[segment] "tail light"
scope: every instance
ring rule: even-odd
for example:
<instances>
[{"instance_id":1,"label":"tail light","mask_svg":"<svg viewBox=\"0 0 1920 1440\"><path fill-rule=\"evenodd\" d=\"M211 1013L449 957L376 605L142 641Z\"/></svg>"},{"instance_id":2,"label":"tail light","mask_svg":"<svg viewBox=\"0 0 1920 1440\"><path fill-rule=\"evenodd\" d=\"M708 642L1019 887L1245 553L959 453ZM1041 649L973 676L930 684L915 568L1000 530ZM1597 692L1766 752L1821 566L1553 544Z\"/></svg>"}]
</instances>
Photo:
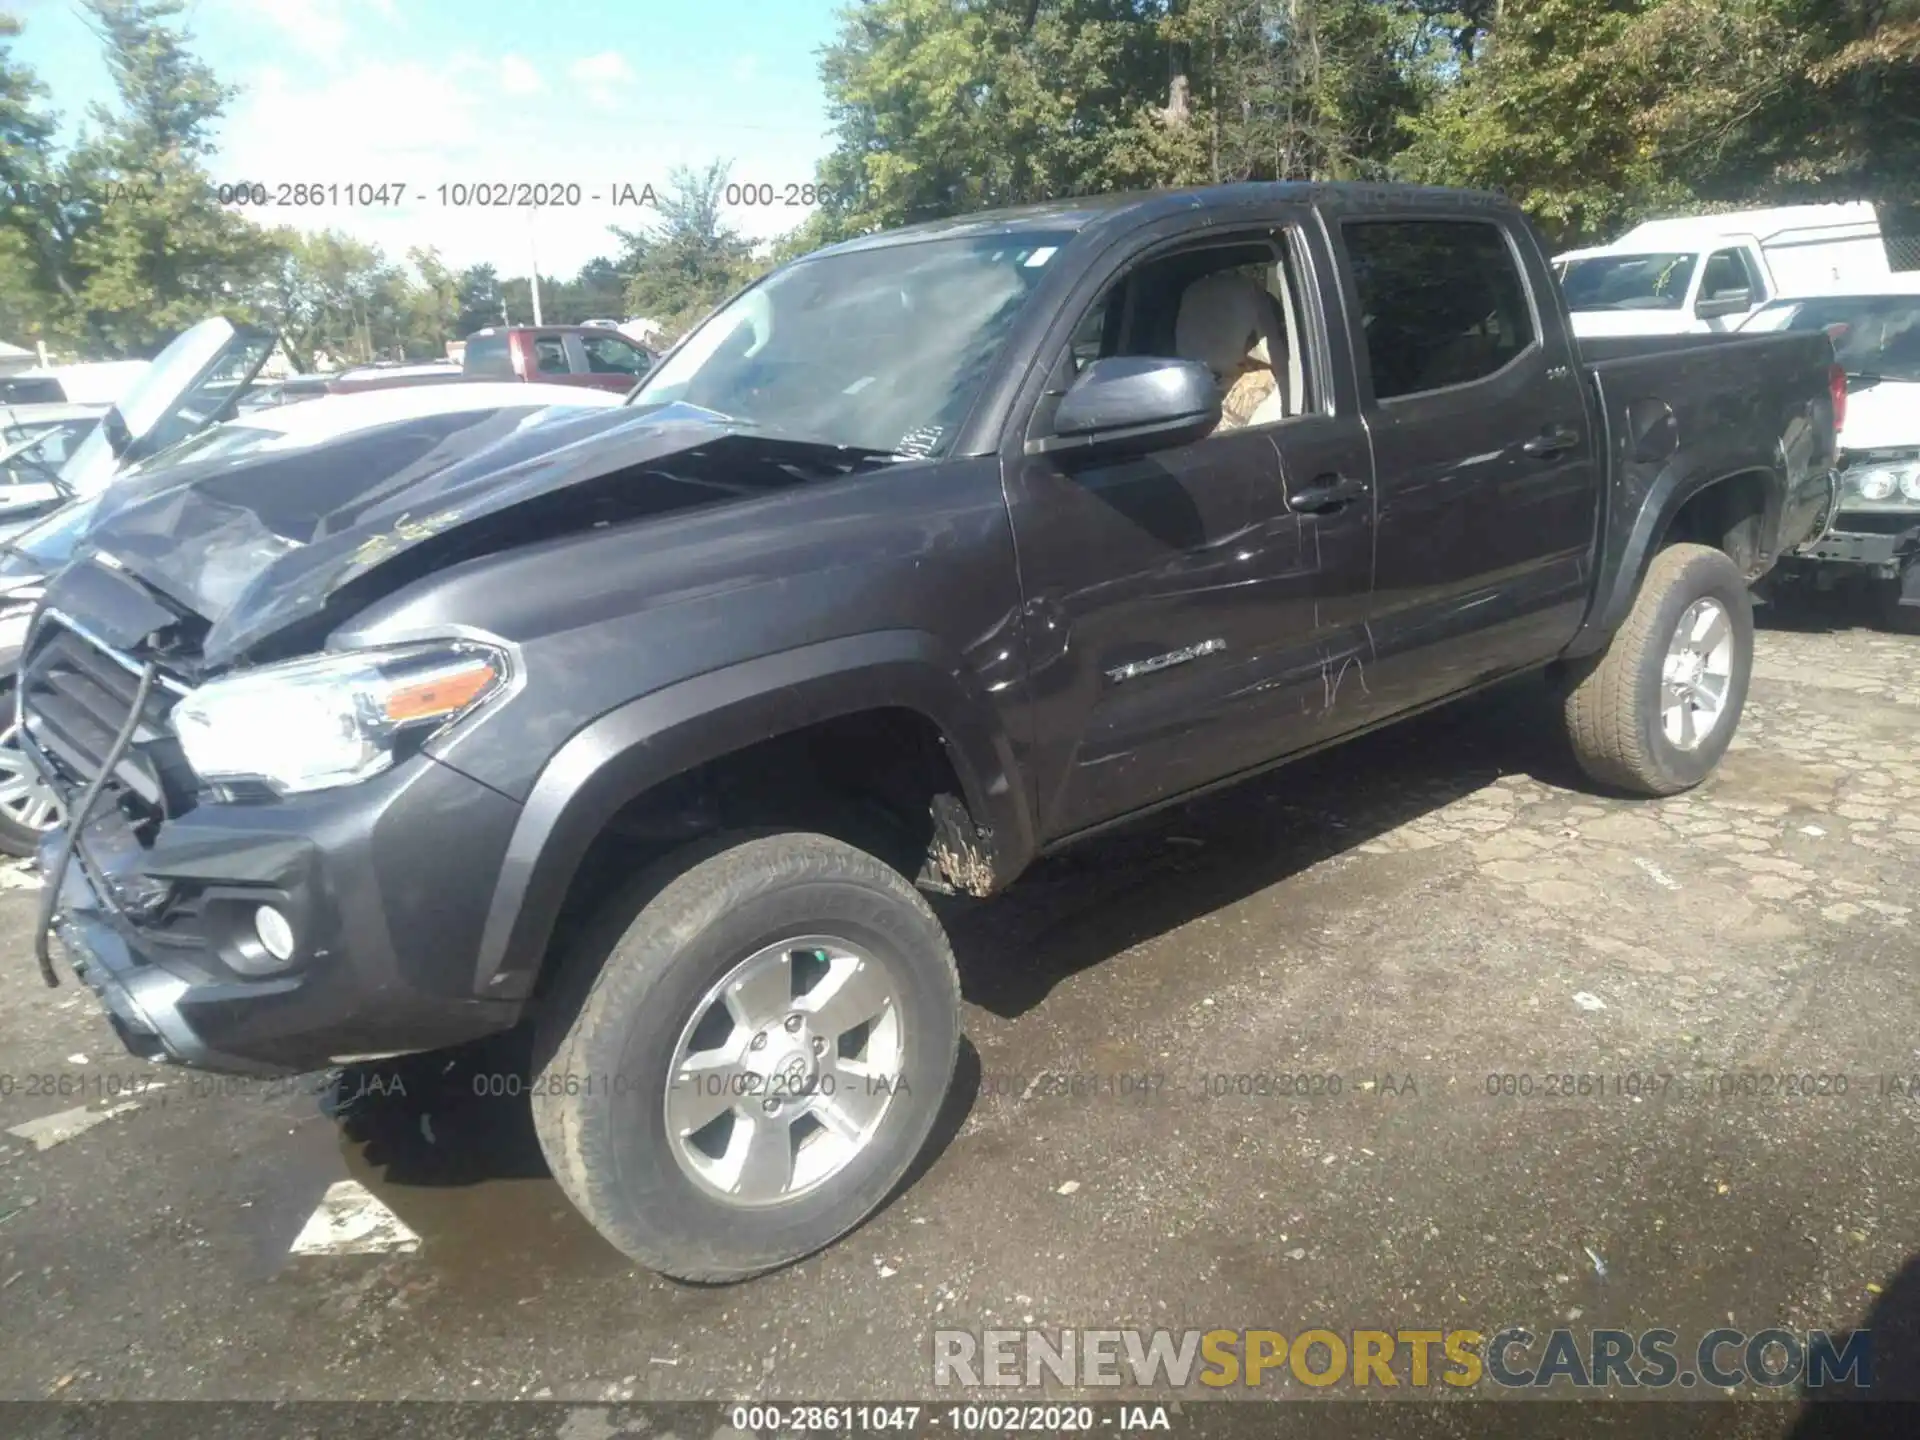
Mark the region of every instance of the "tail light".
<instances>
[{"instance_id":1,"label":"tail light","mask_svg":"<svg viewBox=\"0 0 1920 1440\"><path fill-rule=\"evenodd\" d=\"M514 374L523 381L531 381L537 378L537 363L533 350L533 337L525 332L516 331L508 334L510 361Z\"/></svg>"},{"instance_id":2,"label":"tail light","mask_svg":"<svg viewBox=\"0 0 1920 1440\"><path fill-rule=\"evenodd\" d=\"M1834 429L1837 437L1843 429L1847 410L1847 391L1846 374L1842 366L1836 363L1829 367L1829 383L1834 419Z\"/></svg>"}]
</instances>

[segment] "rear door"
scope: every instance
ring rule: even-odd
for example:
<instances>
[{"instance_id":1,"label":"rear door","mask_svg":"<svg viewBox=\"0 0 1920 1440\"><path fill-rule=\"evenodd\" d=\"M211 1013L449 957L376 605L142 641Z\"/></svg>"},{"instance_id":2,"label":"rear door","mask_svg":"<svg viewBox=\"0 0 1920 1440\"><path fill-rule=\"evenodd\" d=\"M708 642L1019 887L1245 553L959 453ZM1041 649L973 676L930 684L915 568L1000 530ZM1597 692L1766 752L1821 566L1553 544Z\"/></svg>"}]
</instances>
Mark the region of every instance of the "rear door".
<instances>
[{"instance_id":1,"label":"rear door","mask_svg":"<svg viewBox=\"0 0 1920 1440\"><path fill-rule=\"evenodd\" d=\"M1375 655L1366 703L1380 716L1423 703L1557 653L1580 625L1590 590L1588 562L1597 517L1598 479L1579 369L1540 249L1512 216L1457 210L1429 215L1331 216L1359 358L1359 383L1372 444L1378 502L1373 596L1369 624Z\"/></svg>"},{"instance_id":2,"label":"rear door","mask_svg":"<svg viewBox=\"0 0 1920 1440\"><path fill-rule=\"evenodd\" d=\"M1348 698L1361 693L1373 543L1369 456L1341 336L1328 336L1317 297L1331 282L1331 260L1305 206L1274 205L1266 215L1194 233L1191 220L1160 228L1090 270L1064 309L1004 454L1027 616L1034 707L1036 800L1044 833L1053 839L1165 800L1313 743L1341 726ZM1132 354L1195 359L1179 352L1180 309L1187 290L1213 276L1271 303L1268 353L1280 396L1274 408L1195 442L1119 459L1027 452L1077 373L1097 357Z\"/></svg>"},{"instance_id":3,"label":"rear door","mask_svg":"<svg viewBox=\"0 0 1920 1440\"><path fill-rule=\"evenodd\" d=\"M574 376L565 335L559 332L534 331L528 333L523 341L527 358L525 379L531 382L550 383L580 383L579 377Z\"/></svg>"}]
</instances>

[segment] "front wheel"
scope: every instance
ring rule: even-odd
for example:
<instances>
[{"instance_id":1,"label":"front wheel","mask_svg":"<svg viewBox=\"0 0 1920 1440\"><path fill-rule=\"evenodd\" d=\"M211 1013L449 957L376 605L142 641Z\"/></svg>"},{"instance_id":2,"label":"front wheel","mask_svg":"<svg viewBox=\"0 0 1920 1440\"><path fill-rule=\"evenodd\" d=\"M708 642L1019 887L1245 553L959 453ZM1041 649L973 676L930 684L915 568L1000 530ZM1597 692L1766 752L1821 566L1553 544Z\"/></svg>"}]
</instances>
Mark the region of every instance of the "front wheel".
<instances>
[{"instance_id":1,"label":"front wheel","mask_svg":"<svg viewBox=\"0 0 1920 1440\"><path fill-rule=\"evenodd\" d=\"M676 859L605 913L568 959L536 1040L534 1120L554 1177L586 1218L619 1250L662 1273L697 1281L739 1280L803 1257L847 1233L885 1200L926 1142L954 1072L959 1036L959 984L951 950L936 917L903 876L865 852L817 833L783 833L714 843Z\"/></svg>"},{"instance_id":2,"label":"front wheel","mask_svg":"<svg viewBox=\"0 0 1920 1440\"><path fill-rule=\"evenodd\" d=\"M64 819L64 809L56 792L44 780L20 746L14 706L14 680L0 681L0 854L26 858L35 854L42 837Z\"/></svg>"},{"instance_id":3,"label":"front wheel","mask_svg":"<svg viewBox=\"0 0 1920 1440\"><path fill-rule=\"evenodd\" d=\"M1565 697L1565 721L1576 757L1588 776L1601 784L1648 796L1670 795L1695 786L1711 773L1730 743L1744 705L1751 674L1754 644L1751 597L1741 572L1725 553L1699 544L1675 544L1654 556L1629 616L1604 653L1591 663Z\"/></svg>"}]
</instances>

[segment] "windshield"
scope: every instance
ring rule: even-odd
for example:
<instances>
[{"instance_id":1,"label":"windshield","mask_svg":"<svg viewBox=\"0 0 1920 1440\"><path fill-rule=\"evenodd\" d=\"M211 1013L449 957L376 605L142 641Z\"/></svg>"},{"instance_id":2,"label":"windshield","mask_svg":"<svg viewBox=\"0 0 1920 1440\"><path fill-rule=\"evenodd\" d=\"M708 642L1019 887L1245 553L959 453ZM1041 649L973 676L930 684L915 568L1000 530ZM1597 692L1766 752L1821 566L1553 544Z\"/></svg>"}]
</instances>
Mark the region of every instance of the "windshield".
<instances>
[{"instance_id":1,"label":"windshield","mask_svg":"<svg viewBox=\"0 0 1920 1440\"><path fill-rule=\"evenodd\" d=\"M801 260L775 273L722 308L650 374L633 396L634 404L685 402L769 431L857 448L913 456L938 456L950 448L1024 301L1069 234L1023 234L922 242Z\"/></svg>"},{"instance_id":2,"label":"windshield","mask_svg":"<svg viewBox=\"0 0 1920 1440\"><path fill-rule=\"evenodd\" d=\"M1643 254L1597 256L1569 261L1564 268L1562 286L1570 311L1630 310L1673 310L1682 307L1697 257L1697 253L1668 252Z\"/></svg>"},{"instance_id":3,"label":"windshield","mask_svg":"<svg viewBox=\"0 0 1920 1440\"><path fill-rule=\"evenodd\" d=\"M1826 330L1832 339L1836 360L1850 376L1920 382L1920 295L1872 297L1840 297L1780 302L1760 310L1744 329L1751 330Z\"/></svg>"}]
</instances>

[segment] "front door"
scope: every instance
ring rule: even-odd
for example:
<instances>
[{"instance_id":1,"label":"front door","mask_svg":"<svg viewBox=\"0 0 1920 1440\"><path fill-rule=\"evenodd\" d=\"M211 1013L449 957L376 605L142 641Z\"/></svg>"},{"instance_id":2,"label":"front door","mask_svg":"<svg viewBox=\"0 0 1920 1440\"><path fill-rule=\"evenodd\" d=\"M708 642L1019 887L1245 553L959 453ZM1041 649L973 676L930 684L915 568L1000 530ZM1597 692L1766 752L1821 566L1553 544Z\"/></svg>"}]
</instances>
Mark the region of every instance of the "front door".
<instances>
[{"instance_id":1,"label":"front door","mask_svg":"<svg viewBox=\"0 0 1920 1440\"><path fill-rule=\"evenodd\" d=\"M1307 228L1277 224L1200 241L1168 242L1092 283L1094 293L1061 336L1046 390L1008 446L1007 473L1027 616L1035 726L1036 804L1046 838L1057 838L1178 795L1313 743L1342 725L1343 698L1363 693L1373 538L1370 455L1361 419L1331 378L1348 370L1328 363L1329 337L1311 297L1328 260ZM1228 419L1206 439L1145 455L1069 460L1025 451L1080 368L1109 354L1205 359L1230 390Z\"/></svg>"}]
</instances>

